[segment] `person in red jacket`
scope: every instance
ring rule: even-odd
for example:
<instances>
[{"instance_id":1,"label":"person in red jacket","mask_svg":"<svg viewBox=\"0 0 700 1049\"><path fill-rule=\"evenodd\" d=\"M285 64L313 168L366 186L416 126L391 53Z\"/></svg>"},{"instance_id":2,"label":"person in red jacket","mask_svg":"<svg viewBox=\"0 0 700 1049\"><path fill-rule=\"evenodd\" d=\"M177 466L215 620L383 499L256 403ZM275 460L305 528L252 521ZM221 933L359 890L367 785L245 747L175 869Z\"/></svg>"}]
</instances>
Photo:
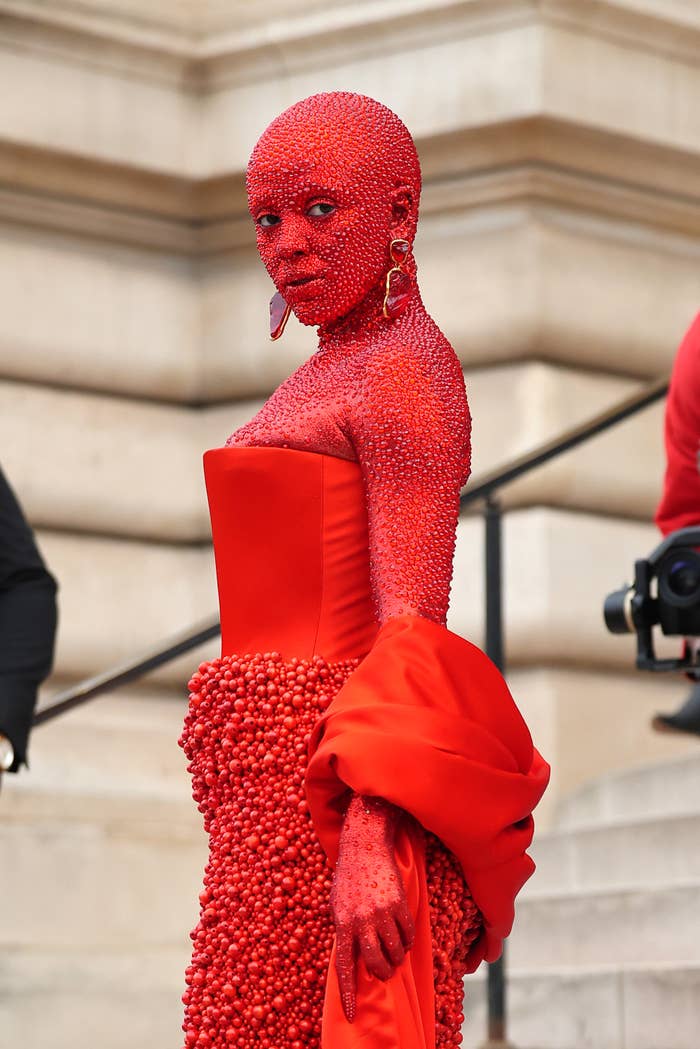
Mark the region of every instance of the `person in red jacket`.
<instances>
[{"instance_id":1,"label":"person in red jacket","mask_svg":"<svg viewBox=\"0 0 700 1049\"><path fill-rule=\"evenodd\" d=\"M665 445L667 462L662 496L655 515L656 524L664 536L682 528L700 525L700 311L681 342L673 367L665 415ZM694 685L686 701L675 714L658 714L651 723L657 731L676 731L700 735L700 682L691 675ZM697 651L700 646L700 638L686 638L686 645Z\"/></svg>"}]
</instances>

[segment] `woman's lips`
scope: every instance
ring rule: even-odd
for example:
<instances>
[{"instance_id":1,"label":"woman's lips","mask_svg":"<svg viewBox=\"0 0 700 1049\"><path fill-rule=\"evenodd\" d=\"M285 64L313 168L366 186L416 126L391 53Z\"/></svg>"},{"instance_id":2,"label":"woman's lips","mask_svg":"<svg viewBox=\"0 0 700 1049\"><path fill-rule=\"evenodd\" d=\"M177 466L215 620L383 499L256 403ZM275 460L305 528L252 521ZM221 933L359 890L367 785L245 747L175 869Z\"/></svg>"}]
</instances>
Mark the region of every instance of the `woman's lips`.
<instances>
[{"instance_id":1,"label":"woman's lips","mask_svg":"<svg viewBox=\"0 0 700 1049\"><path fill-rule=\"evenodd\" d=\"M287 286L299 286L307 283L312 280L318 279L318 275L311 274L313 275L307 275L291 278L286 281Z\"/></svg>"},{"instance_id":2,"label":"woman's lips","mask_svg":"<svg viewBox=\"0 0 700 1049\"><path fill-rule=\"evenodd\" d=\"M284 282L285 298L291 298L304 300L310 297L318 291L323 279L321 275L307 275L288 279Z\"/></svg>"}]
</instances>

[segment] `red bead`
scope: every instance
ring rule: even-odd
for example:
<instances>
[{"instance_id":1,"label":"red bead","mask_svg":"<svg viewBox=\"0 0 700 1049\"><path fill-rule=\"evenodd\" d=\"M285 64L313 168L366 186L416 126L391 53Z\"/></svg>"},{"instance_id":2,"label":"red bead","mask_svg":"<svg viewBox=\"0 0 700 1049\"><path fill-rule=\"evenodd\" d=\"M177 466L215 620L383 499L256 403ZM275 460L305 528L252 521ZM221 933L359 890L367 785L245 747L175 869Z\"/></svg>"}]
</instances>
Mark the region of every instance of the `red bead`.
<instances>
[{"instance_id":1,"label":"red bead","mask_svg":"<svg viewBox=\"0 0 700 1049\"><path fill-rule=\"evenodd\" d=\"M406 261L410 250L410 245L408 241L399 239L391 241L390 252L392 262L396 265L400 265Z\"/></svg>"},{"instance_id":2,"label":"red bead","mask_svg":"<svg viewBox=\"0 0 700 1049\"><path fill-rule=\"evenodd\" d=\"M460 361L419 300L416 265L408 245L413 243L421 181L418 154L407 130L394 113L369 98L333 91L299 102L274 120L255 147L246 176L250 210L257 222L258 247L270 276L302 323L319 326L319 349L278 388L256 415L227 439L229 445L299 448L358 462L362 470L372 537L372 586L380 622L393 615L416 614L445 623L460 491L469 473L469 415ZM320 187L327 187L337 201L353 200L353 207L340 206L324 217L311 215ZM399 185L409 190L405 218L398 228L389 201ZM388 271L395 260L404 272L392 274L387 318L382 310ZM261 221L271 210L279 221L271 225ZM320 274L306 286L287 286ZM283 684L280 691L285 702L292 702ZM315 669L310 660L303 673Z\"/></svg>"}]
</instances>

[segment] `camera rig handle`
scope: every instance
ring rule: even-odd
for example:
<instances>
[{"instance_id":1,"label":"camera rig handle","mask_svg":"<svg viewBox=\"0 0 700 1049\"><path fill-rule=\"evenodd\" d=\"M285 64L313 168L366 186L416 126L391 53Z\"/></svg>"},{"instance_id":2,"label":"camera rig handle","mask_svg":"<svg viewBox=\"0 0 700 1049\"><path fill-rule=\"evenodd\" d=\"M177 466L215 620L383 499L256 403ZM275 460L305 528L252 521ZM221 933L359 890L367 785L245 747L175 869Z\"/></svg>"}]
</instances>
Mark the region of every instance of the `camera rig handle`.
<instances>
[{"instance_id":1,"label":"camera rig handle","mask_svg":"<svg viewBox=\"0 0 700 1049\"><path fill-rule=\"evenodd\" d=\"M683 546L692 547L700 547L700 527L693 526L677 530L667 536L663 540L648 557L647 561L654 574L670 549Z\"/></svg>"},{"instance_id":2,"label":"camera rig handle","mask_svg":"<svg viewBox=\"0 0 700 1049\"><path fill-rule=\"evenodd\" d=\"M658 602L651 594L651 580L656 576L659 566L670 549L679 546L700 547L700 527L689 527L676 531L668 536L657 546L648 559L635 561L635 592L631 602L631 614L637 637L637 648L636 665L638 669L660 672L696 669L688 652L681 658L656 659L652 628L649 624L657 619L656 610Z\"/></svg>"}]
</instances>

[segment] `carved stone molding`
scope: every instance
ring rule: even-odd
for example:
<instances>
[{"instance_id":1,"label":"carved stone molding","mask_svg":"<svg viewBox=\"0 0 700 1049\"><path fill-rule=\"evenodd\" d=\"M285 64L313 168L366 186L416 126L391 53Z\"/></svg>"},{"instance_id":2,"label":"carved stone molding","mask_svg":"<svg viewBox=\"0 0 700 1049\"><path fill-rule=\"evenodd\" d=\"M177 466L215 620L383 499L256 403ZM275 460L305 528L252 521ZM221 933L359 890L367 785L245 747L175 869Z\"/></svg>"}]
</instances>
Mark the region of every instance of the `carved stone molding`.
<instances>
[{"instance_id":1,"label":"carved stone molding","mask_svg":"<svg viewBox=\"0 0 700 1049\"><path fill-rule=\"evenodd\" d=\"M539 203L624 221L700 239L700 159L688 153L546 118L525 118L419 141L425 181L422 213L472 209L517 202ZM254 238L246 207L243 172L234 172L212 178L188 179L12 143L0 143L0 220L193 256L204 256L251 246Z\"/></svg>"},{"instance_id":2,"label":"carved stone molding","mask_svg":"<svg viewBox=\"0 0 700 1049\"><path fill-rule=\"evenodd\" d=\"M700 43L700 10L693 0L380 0L329 3L314 0L267 0L264 5L252 0L183 0L171 4L165 0L83 0L51 0L1 0L2 28L30 33L40 27L60 41L99 39L130 49L157 52L199 64L195 72L200 78L208 65L213 76L251 74L284 57L285 64L308 63L310 50L317 55L331 47L363 44L384 50L400 48L418 35L427 44L456 29L478 33L510 24L543 23L566 25L586 33L613 38L655 51L696 60ZM299 49L301 39L315 46Z\"/></svg>"}]
</instances>

